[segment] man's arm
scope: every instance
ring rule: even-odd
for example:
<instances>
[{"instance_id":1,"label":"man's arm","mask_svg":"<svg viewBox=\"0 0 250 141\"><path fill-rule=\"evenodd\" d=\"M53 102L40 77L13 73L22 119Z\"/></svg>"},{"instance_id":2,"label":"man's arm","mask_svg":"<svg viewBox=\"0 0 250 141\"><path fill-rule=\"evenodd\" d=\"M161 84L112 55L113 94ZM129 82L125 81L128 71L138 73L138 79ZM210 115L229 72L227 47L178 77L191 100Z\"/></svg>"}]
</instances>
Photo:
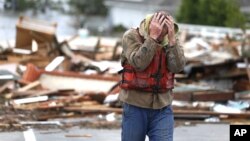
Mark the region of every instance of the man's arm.
<instances>
[{"instance_id":1,"label":"man's arm","mask_svg":"<svg viewBox=\"0 0 250 141\"><path fill-rule=\"evenodd\" d=\"M173 20L172 16L168 15L165 20L165 24L167 25L168 31L168 39L169 41L168 46L166 50L167 55L166 60L167 58L167 66L170 71L174 73L177 73L183 70L186 62L184 55L184 52L181 46L180 45L178 40L175 35L176 33L174 23L174 18Z\"/></svg>"},{"instance_id":2,"label":"man's arm","mask_svg":"<svg viewBox=\"0 0 250 141\"><path fill-rule=\"evenodd\" d=\"M167 53L167 58L166 56L167 62L167 66L169 70L170 71L174 73L177 73L183 70L186 63L186 59L185 58L183 49L179 44L178 39L177 42L174 46L170 47L167 47L166 51Z\"/></svg>"},{"instance_id":3,"label":"man's arm","mask_svg":"<svg viewBox=\"0 0 250 141\"><path fill-rule=\"evenodd\" d=\"M138 33L136 30L137 29L129 29L124 35L122 41L123 50L123 54L126 59L130 65L132 65L135 69L139 71L143 71L150 63L154 56L156 51L156 49L159 44L158 44L151 38L149 37L144 40L143 44Z\"/></svg>"}]
</instances>

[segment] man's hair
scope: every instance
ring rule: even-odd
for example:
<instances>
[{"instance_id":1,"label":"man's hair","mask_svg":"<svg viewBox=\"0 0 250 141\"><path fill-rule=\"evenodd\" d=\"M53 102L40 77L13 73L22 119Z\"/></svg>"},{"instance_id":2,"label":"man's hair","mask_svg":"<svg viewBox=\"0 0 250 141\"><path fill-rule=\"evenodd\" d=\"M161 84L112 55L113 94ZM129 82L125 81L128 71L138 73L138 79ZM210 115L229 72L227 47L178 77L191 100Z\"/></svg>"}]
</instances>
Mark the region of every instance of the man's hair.
<instances>
[{"instance_id":1,"label":"man's hair","mask_svg":"<svg viewBox=\"0 0 250 141\"><path fill-rule=\"evenodd\" d=\"M160 10L161 11L157 11L156 13L160 13L166 17L170 15L168 11Z\"/></svg>"},{"instance_id":2,"label":"man's hair","mask_svg":"<svg viewBox=\"0 0 250 141\"><path fill-rule=\"evenodd\" d=\"M164 15L165 18L170 15L168 11L161 10L156 12L153 14L160 13L163 15ZM145 23L145 19L143 19L140 23L140 26L144 21Z\"/></svg>"}]
</instances>

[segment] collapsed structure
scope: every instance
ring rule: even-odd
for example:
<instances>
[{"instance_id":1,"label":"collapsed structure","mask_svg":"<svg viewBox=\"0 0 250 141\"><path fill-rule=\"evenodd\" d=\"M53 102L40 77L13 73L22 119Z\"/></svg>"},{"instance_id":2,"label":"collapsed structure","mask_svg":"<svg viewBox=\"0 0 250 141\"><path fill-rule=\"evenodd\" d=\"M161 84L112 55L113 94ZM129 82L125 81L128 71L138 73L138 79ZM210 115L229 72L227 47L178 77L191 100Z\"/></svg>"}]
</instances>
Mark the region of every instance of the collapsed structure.
<instances>
[{"instance_id":1,"label":"collapsed structure","mask_svg":"<svg viewBox=\"0 0 250 141\"><path fill-rule=\"evenodd\" d=\"M2 46L0 54L0 105L1 110L0 119L1 122L0 127L3 130L11 128L17 128L24 127L28 124L44 124L44 119L48 124L51 119L80 117L94 115L115 113L119 115L122 111L121 104L118 100L119 84L120 77L117 73L121 68L119 57L122 50L119 38L101 37L82 37L78 35L67 38L60 39L55 35L57 23L51 23L30 19L26 17L20 17L16 27L17 32L14 47L7 44ZM184 71L175 76L174 100L173 105L175 117L177 119L205 121L219 121L240 122L250 118L249 104L250 94L250 74L248 61L250 49L250 44L249 35L244 34L238 38L228 36L217 39L193 36L184 30L181 34L181 40L187 60L187 64Z\"/></svg>"}]
</instances>

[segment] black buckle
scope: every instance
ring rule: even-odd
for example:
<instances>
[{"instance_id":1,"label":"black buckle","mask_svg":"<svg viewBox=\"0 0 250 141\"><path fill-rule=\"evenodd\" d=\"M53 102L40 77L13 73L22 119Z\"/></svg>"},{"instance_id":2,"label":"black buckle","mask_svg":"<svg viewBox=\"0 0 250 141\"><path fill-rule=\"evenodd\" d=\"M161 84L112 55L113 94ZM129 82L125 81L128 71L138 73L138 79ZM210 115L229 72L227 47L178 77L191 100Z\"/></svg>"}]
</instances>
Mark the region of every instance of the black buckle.
<instances>
[{"instance_id":1,"label":"black buckle","mask_svg":"<svg viewBox=\"0 0 250 141\"><path fill-rule=\"evenodd\" d=\"M150 76L156 79L156 80L160 80L160 77L161 79L163 75L159 73L155 73L157 74L153 74Z\"/></svg>"},{"instance_id":2,"label":"black buckle","mask_svg":"<svg viewBox=\"0 0 250 141\"><path fill-rule=\"evenodd\" d=\"M154 85L152 86L153 94L158 94L160 92L160 88L162 88L158 85Z\"/></svg>"},{"instance_id":3,"label":"black buckle","mask_svg":"<svg viewBox=\"0 0 250 141\"><path fill-rule=\"evenodd\" d=\"M124 69L122 69L118 71L118 74L120 74L124 72Z\"/></svg>"}]
</instances>

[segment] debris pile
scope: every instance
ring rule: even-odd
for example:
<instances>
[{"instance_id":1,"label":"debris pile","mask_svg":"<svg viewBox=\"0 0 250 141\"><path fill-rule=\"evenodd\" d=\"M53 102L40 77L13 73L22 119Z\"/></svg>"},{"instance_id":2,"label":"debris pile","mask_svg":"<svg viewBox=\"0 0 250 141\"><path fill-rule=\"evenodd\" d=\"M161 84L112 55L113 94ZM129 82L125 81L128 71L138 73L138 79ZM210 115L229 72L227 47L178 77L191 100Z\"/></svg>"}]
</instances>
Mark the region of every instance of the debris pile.
<instances>
[{"instance_id":1,"label":"debris pile","mask_svg":"<svg viewBox=\"0 0 250 141\"><path fill-rule=\"evenodd\" d=\"M52 119L59 119L74 118L94 116L109 122L119 120L119 116L122 112L121 104L118 100L119 89L119 76L117 73L121 68L119 57L122 50L121 43L119 38L102 37L82 37L78 35L70 37L63 37L57 38L56 33L56 23L50 23L31 19L21 16L16 26L17 33L15 42L4 41L0 43L0 122L1 120L0 129L21 129L27 125L42 125L51 124L61 126L62 122L55 121ZM209 39L202 37L193 37L183 32L182 35L182 43L187 60L187 64L183 72L176 74L176 81L175 85L173 106L176 119L193 120L212 122L243 120L250 118L249 104L250 94L250 85L249 80L250 76L248 60L250 43L247 36L237 39L227 36L221 39ZM77 121L74 125L81 125ZM97 124L104 125L101 121Z\"/></svg>"}]
</instances>

